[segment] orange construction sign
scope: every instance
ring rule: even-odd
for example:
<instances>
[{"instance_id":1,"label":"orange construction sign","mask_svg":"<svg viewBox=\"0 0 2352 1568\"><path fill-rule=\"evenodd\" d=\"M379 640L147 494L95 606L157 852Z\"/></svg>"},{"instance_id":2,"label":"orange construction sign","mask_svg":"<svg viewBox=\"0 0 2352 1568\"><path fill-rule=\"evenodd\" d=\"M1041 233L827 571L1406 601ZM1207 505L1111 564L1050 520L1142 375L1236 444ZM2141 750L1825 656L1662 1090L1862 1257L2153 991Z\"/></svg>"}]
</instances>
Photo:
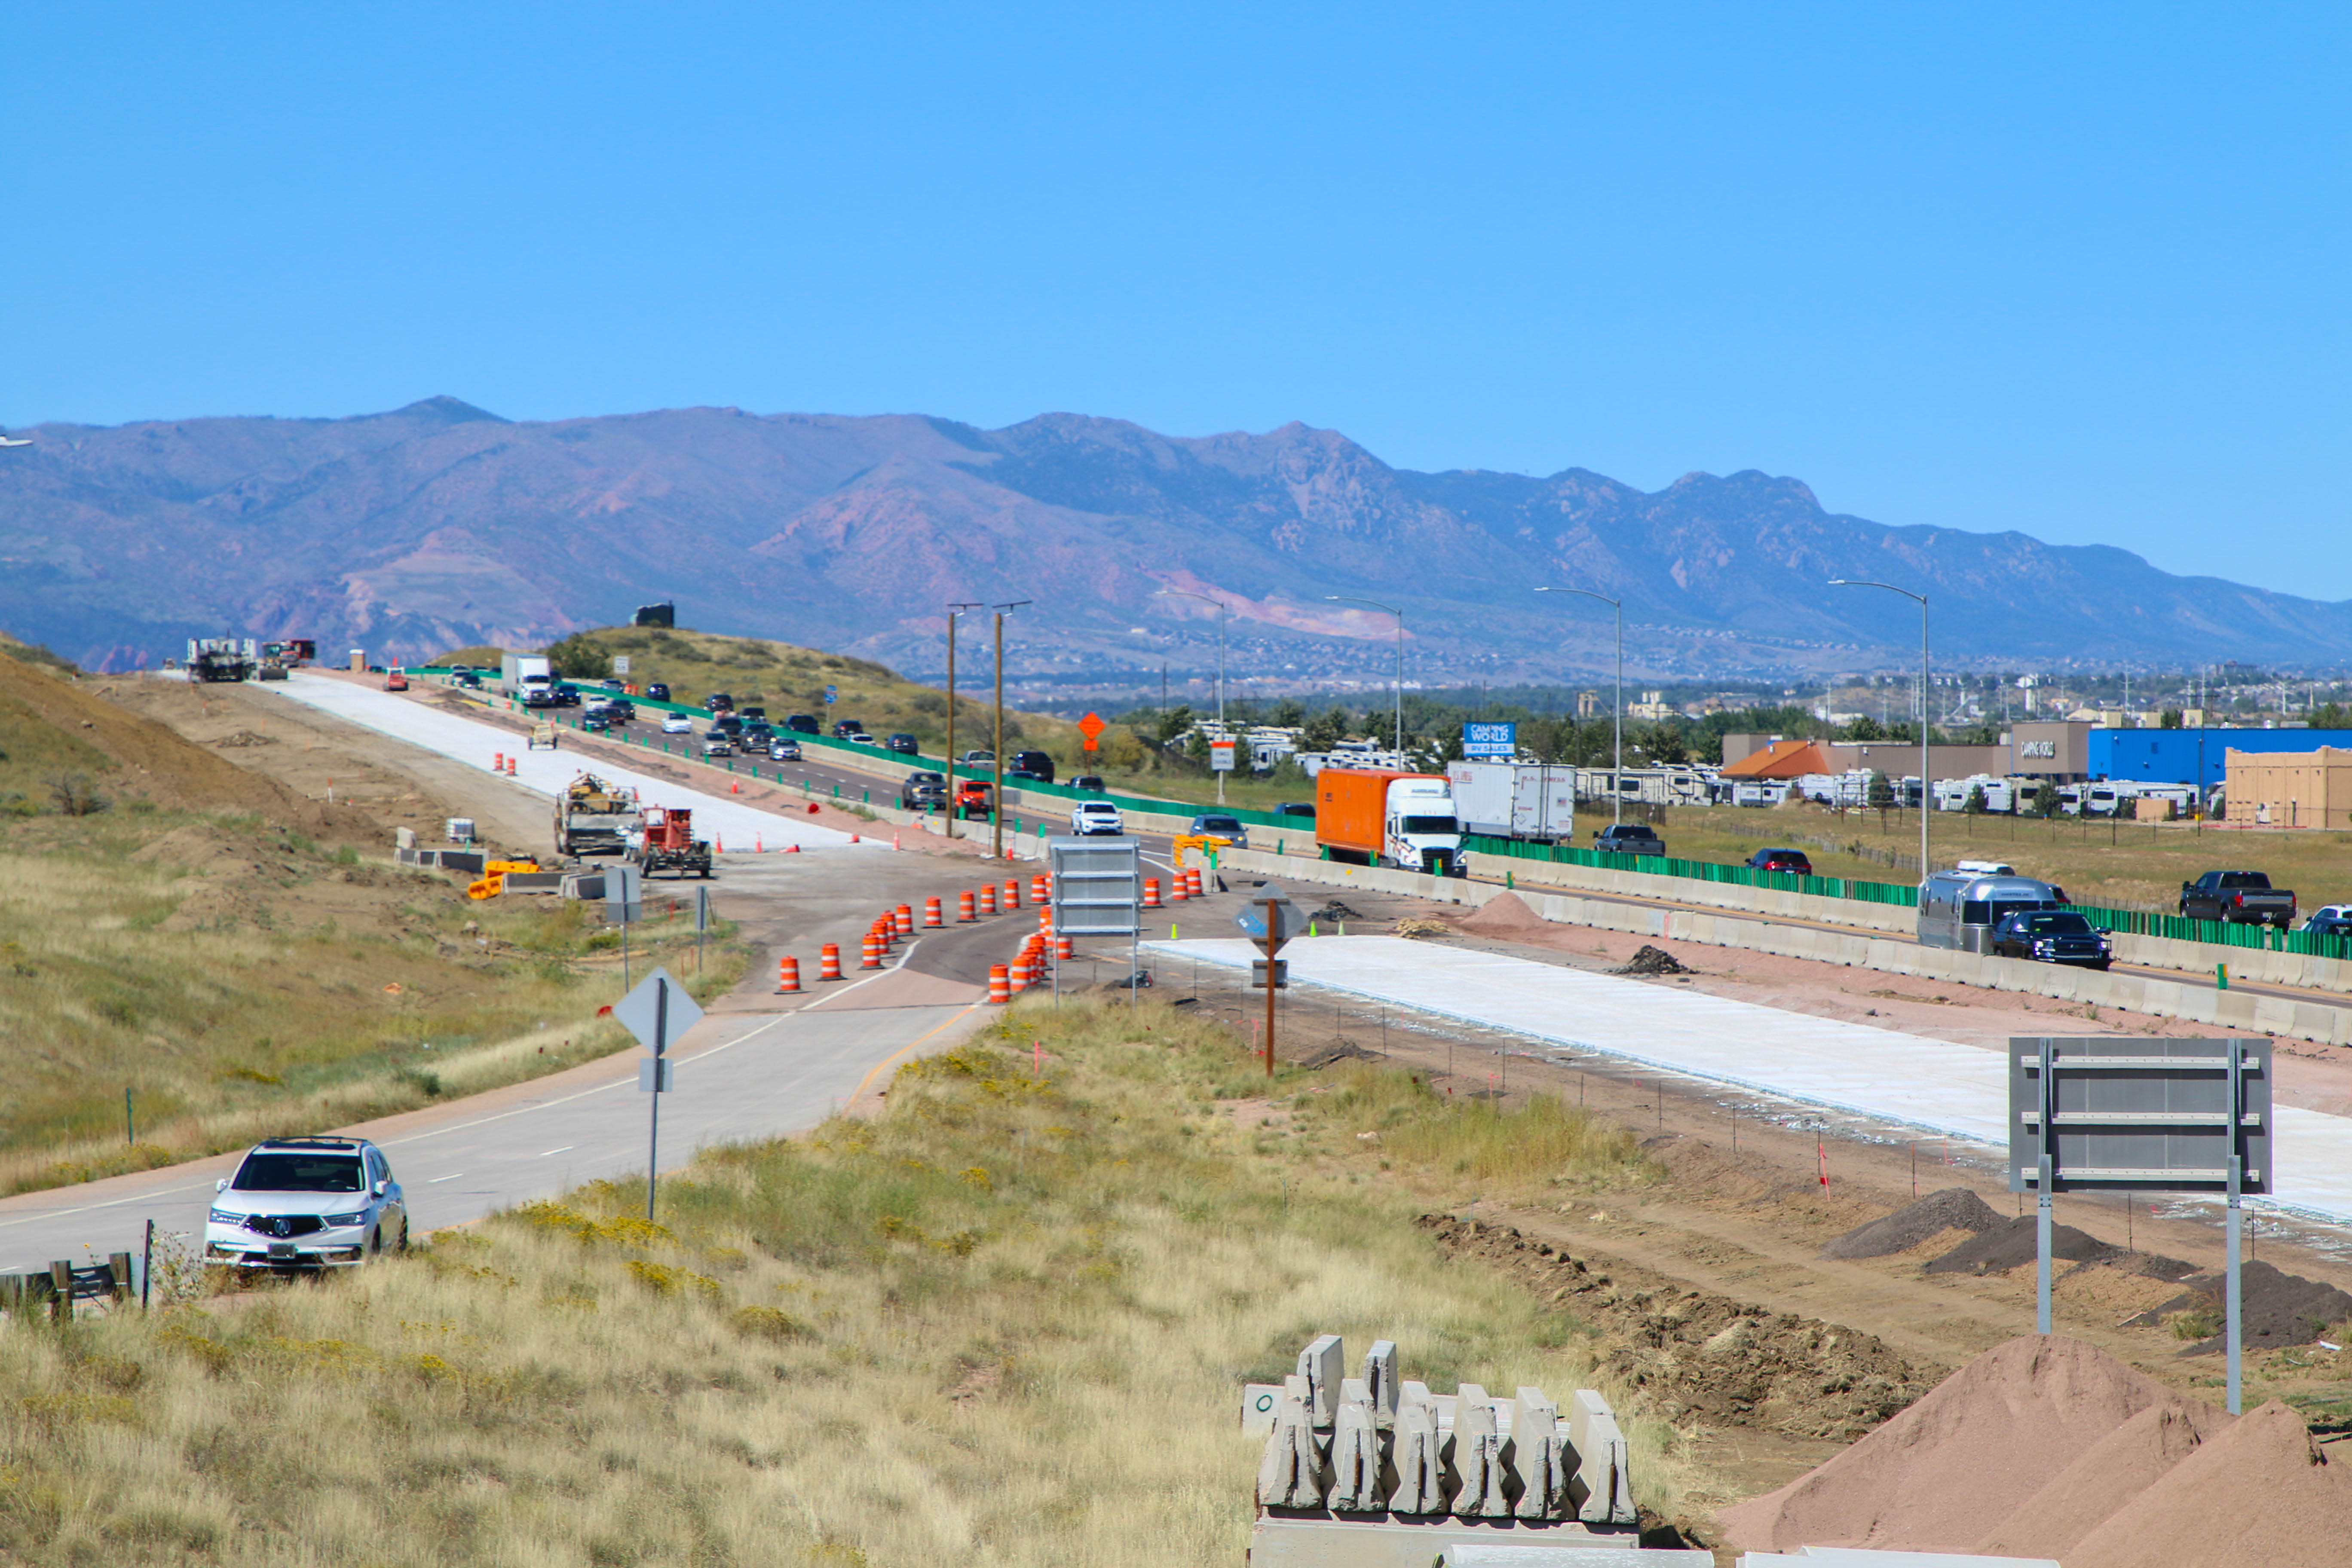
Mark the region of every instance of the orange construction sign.
<instances>
[{"instance_id":1,"label":"orange construction sign","mask_svg":"<svg viewBox=\"0 0 2352 1568\"><path fill-rule=\"evenodd\" d=\"M1096 750L1098 737L1107 727L1106 723L1096 712L1088 711L1078 722L1077 726L1083 737L1084 749L1089 752Z\"/></svg>"}]
</instances>

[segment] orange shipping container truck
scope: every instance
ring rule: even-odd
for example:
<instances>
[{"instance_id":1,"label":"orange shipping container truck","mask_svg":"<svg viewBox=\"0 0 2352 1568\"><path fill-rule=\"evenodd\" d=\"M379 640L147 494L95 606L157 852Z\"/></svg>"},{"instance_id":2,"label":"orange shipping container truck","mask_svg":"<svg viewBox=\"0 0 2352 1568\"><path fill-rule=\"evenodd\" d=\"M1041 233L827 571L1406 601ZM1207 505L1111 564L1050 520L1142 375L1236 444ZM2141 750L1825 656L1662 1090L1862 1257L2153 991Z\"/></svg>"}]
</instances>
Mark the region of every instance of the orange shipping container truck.
<instances>
[{"instance_id":1,"label":"orange shipping container truck","mask_svg":"<svg viewBox=\"0 0 2352 1568\"><path fill-rule=\"evenodd\" d=\"M1464 874L1460 830L1448 780L1442 775L1386 770L1325 769L1317 773L1316 837L1329 859L1456 876Z\"/></svg>"}]
</instances>

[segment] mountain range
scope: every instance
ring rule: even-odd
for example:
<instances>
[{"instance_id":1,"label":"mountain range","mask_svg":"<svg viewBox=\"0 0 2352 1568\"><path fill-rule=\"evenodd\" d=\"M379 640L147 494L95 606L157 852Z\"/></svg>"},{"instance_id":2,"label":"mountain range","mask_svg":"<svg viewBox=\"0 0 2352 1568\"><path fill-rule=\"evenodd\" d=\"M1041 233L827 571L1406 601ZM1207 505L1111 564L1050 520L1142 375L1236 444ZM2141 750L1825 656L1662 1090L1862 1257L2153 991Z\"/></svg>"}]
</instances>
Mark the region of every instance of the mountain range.
<instances>
[{"instance_id":1,"label":"mountain range","mask_svg":"<svg viewBox=\"0 0 2352 1568\"><path fill-rule=\"evenodd\" d=\"M1612 665L1609 608L1532 586L1582 587L1624 603L1629 673L1654 679L1725 679L1898 667L1916 658L1918 612L1895 595L1828 586L1838 576L1895 582L1930 595L1938 663L2023 668L2210 661L2334 662L2352 657L2352 606L2164 573L2121 548L2048 545L2021 533L1892 526L1825 511L1802 481L1759 473L1694 474L1651 493L1579 468L1547 476L1395 469L1342 435L1295 424L1266 433L1172 438L1117 419L1052 414L994 431L923 416L768 416L709 407L518 423L446 396L352 418L210 417L104 427L47 424L0 458L0 626L99 668L156 661L193 635L304 636L397 659L473 643L528 647L672 599L683 626L782 638L936 671L949 603L1028 601L1010 620L1008 665L1078 682L1213 661L1222 605L1235 667L1305 683L1391 675L1396 621L1356 598L1402 610L1410 680L1591 678Z\"/></svg>"}]
</instances>

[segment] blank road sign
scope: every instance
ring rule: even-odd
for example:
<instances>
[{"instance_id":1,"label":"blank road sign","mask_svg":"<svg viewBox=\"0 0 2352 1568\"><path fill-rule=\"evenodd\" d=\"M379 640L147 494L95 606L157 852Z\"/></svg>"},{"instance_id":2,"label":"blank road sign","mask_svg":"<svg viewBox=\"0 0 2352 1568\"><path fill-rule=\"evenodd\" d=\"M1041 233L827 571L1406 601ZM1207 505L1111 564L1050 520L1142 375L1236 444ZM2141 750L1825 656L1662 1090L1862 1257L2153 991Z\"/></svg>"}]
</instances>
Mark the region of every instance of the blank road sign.
<instances>
[{"instance_id":1,"label":"blank road sign","mask_svg":"<svg viewBox=\"0 0 2352 1568\"><path fill-rule=\"evenodd\" d=\"M703 1016L684 987L663 968L657 967L613 1006L613 1016L644 1045L660 1054L673 1045Z\"/></svg>"},{"instance_id":2,"label":"blank road sign","mask_svg":"<svg viewBox=\"0 0 2352 1568\"><path fill-rule=\"evenodd\" d=\"M1054 838L1047 846L1052 878L1050 900L1055 931L1075 936L1134 935L1141 930L1141 866L1139 843L1128 837Z\"/></svg>"},{"instance_id":3,"label":"blank road sign","mask_svg":"<svg viewBox=\"0 0 2352 1568\"><path fill-rule=\"evenodd\" d=\"M2271 1042L2262 1039L2060 1038L2014 1037L2009 1044L2010 1187L2015 1192L2034 1190L2043 1153L2053 1158L2053 1191L2226 1192L2231 1155L2242 1161L2238 1189L2248 1195L2268 1193L2273 1182Z\"/></svg>"}]
</instances>

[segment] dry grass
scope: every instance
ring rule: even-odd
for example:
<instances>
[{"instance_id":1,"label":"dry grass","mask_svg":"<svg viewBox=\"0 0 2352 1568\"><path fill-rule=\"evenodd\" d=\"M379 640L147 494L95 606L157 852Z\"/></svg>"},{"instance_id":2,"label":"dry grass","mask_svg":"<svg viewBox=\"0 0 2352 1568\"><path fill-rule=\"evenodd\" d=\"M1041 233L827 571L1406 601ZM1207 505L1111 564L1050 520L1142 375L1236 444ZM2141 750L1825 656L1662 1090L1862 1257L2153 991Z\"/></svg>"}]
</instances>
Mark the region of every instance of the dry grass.
<instances>
[{"instance_id":1,"label":"dry grass","mask_svg":"<svg viewBox=\"0 0 2352 1568\"><path fill-rule=\"evenodd\" d=\"M447 879L369 862L250 818L126 811L83 818L46 817L13 823L0 854L0 1024L17 1051L9 1095L0 1099L0 1191L50 1186L236 1147L262 1136L337 1126L558 1069L620 1047L623 1033L594 1012L621 990L613 941L575 904L511 899L472 903ZM740 973L743 956L722 945L707 980L719 986ZM691 942L683 921L661 921L642 932L654 942ZM126 1138L124 1089L133 1090L138 1142Z\"/></svg>"},{"instance_id":2,"label":"dry grass","mask_svg":"<svg viewBox=\"0 0 2352 1568\"><path fill-rule=\"evenodd\" d=\"M1590 1375L1584 1331L1476 1266L1442 1264L1410 1222L1413 1202L1346 1165L1240 1129L1213 1103L1225 1079L1244 1077L1240 1041L1173 1008L1021 1007L986 1038L900 1072L877 1121L829 1123L811 1139L711 1152L665 1189L660 1227L630 1215L635 1189L605 1184L497 1220L359 1275L47 1333L0 1334L0 1545L31 1563L1186 1563L1237 1561L1246 1543L1257 1443L1237 1431L1239 1384L1281 1374L1311 1332L1398 1339L1411 1377L1568 1390ZM1645 1501L1671 1512L1680 1470L1656 1426L1632 1422ZM1403 1090L1370 1075L1350 1083L1351 1110L1394 1107ZM1274 1087L1287 1098L1319 1080L1290 1070ZM1030 1076L1033 1038L1050 1053L1043 1078ZM1429 1121L1433 1158L1453 1147Z\"/></svg>"}]
</instances>

